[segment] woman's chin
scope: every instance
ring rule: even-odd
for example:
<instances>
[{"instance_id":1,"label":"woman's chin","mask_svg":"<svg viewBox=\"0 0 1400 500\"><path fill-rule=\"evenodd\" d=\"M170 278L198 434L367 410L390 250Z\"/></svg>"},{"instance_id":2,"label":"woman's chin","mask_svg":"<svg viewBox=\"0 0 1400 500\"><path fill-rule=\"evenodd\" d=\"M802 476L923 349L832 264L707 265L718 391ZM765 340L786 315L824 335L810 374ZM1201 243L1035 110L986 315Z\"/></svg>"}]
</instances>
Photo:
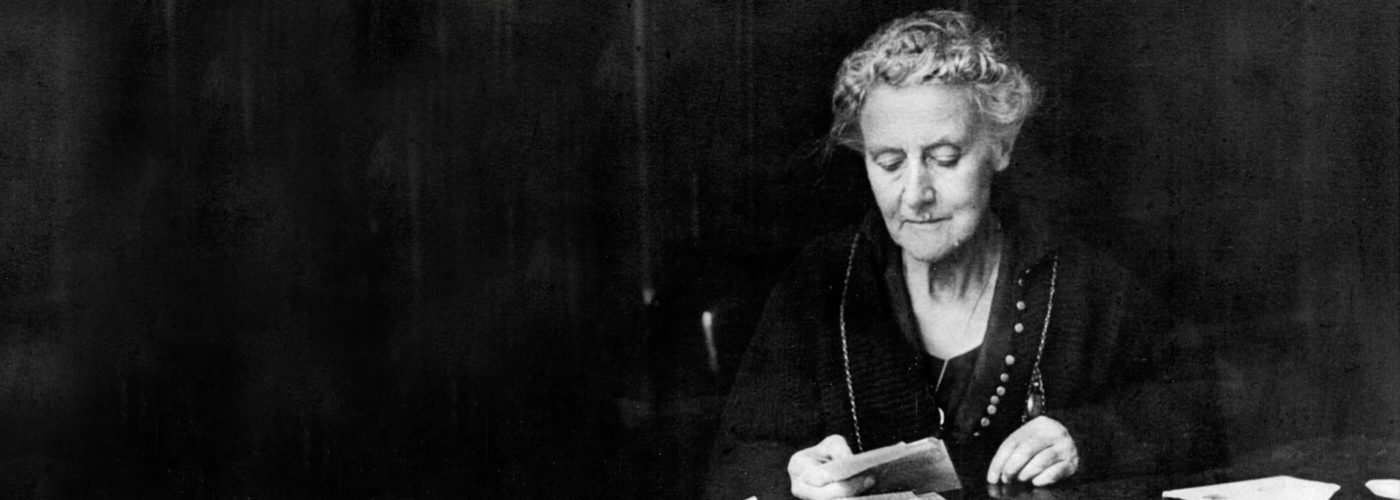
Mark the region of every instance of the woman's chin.
<instances>
[{"instance_id":1,"label":"woman's chin","mask_svg":"<svg viewBox=\"0 0 1400 500\"><path fill-rule=\"evenodd\" d=\"M916 241L908 244L901 244L904 254L913 259L924 262L933 263L939 262L944 260L953 253L954 246L944 244L921 242Z\"/></svg>"}]
</instances>

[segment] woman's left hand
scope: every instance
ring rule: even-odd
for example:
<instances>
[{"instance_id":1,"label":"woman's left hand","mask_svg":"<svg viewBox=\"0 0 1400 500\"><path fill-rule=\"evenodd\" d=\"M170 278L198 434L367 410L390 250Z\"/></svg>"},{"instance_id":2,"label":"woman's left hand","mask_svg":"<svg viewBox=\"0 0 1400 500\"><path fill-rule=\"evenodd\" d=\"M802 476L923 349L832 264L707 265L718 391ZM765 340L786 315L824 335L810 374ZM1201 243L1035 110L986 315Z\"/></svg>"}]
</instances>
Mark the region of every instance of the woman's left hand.
<instances>
[{"instance_id":1,"label":"woman's left hand","mask_svg":"<svg viewBox=\"0 0 1400 500\"><path fill-rule=\"evenodd\" d=\"M1050 418L1042 416L1031 420L1012 433L1002 444L990 464L987 474L987 481L991 484L1029 481L1037 487L1051 484L1075 474L1079 466L1079 458L1077 448L1067 429L1060 423Z\"/></svg>"}]
</instances>

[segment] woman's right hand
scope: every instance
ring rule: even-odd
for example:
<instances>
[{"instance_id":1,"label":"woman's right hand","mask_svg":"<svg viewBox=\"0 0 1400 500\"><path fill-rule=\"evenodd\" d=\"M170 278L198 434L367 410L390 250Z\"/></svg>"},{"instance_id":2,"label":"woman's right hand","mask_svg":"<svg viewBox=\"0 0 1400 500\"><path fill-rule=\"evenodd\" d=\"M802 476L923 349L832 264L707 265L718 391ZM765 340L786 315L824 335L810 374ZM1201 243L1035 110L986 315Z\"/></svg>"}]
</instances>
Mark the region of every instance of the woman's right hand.
<instances>
[{"instance_id":1,"label":"woman's right hand","mask_svg":"<svg viewBox=\"0 0 1400 500\"><path fill-rule=\"evenodd\" d=\"M792 455L788 467L792 494L796 497L811 500L823 500L856 496L874 485L874 477L862 473L849 478L834 478L821 466L836 459L852 456L852 452L844 438L839 435L830 435L813 447L801 450Z\"/></svg>"}]
</instances>

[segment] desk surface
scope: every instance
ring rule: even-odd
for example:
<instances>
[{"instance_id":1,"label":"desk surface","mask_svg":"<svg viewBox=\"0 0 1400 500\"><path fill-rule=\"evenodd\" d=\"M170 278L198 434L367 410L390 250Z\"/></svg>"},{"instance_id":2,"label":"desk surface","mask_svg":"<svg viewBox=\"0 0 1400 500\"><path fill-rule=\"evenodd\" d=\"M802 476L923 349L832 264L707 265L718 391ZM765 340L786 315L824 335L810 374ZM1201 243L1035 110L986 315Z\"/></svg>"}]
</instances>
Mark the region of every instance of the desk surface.
<instances>
[{"instance_id":1,"label":"desk surface","mask_svg":"<svg viewBox=\"0 0 1400 500\"><path fill-rule=\"evenodd\" d=\"M1301 440L1236 458L1229 467L1199 473L1150 476L1082 483L1072 481L1046 488L988 486L984 488L944 493L949 500L1011 499L1016 500L1046 500L1100 498L1161 498L1161 491L1281 475L1338 484L1342 488L1332 496L1332 500L1377 499L1363 486L1367 480L1389 478L1400 479L1400 438L1381 439L1356 437Z\"/></svg>"}]
</instances>

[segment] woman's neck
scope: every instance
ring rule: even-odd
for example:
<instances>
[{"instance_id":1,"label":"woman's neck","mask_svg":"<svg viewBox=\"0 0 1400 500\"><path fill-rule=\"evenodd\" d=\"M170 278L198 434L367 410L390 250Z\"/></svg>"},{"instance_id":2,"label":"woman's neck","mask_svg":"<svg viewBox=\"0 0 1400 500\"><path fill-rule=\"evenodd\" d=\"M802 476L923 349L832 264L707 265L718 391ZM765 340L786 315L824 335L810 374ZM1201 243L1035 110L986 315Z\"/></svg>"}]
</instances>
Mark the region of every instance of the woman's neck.
<instances>
[{"instance_id":1,"label":"woman's neck","mask_svg":"<svg viewBox=\"0 0 1400 500\"><path fill-rule=\"evenodd\" d=\"M941 261L927 262L913 258L906 253L901 254L906 274L909 278L911 294L922 288L936 302L961 302L965 300L976 300L990 284L989 280L1000 258L1002 237L999 223L994 216L989 216L971 240ZM926 287L915 287L917 276L927 276Z\"/></svg>"}]
</instances>

